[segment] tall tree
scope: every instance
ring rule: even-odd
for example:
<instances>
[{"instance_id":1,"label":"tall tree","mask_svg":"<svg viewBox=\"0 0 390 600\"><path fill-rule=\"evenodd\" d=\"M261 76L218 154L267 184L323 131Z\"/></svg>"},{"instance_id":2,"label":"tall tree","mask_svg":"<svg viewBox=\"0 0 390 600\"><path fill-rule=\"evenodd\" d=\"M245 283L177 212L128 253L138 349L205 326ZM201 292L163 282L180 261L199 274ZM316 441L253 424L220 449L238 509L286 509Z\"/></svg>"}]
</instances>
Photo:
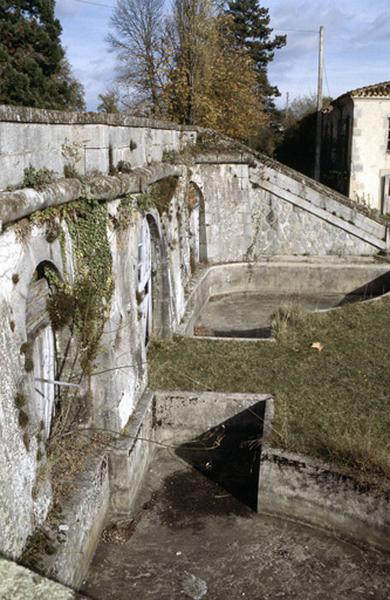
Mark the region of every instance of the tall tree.
<instances>
[{"instance_id":1,"label":"tall tree","mask_svg":"<svg viewBox=\"0 0 390 600\"><path fill-rule=\"evenodd\" d=\"M269 63L273 60L275 50L282 48L286 43L286 35L276 35L273 39L271 36L273 30L270 26L270 20L269 9L261 6L258 0L232 0L227 2L226 14L233 16L233 33L238 44L247 49L255 65L262 94L265 101L272 106L272 96L278 95L279 93L276 87L270 85L268 81L267 70Z\"/></svg>"},{"instance_id":2,"label":"tall tree","mask_svg":"<svg viewBox=\"0 0 390 600\"><path fill-rule=\"evenodd\" d=\"M57 109L76 108L83 108L83 93L82 88L72 75L60 41L61 25L54 15L55 0L0 0L0 103Z\"/></svg>"},{"instance_id":3,"label":"tall tree","mask_svg":"<svg viewBox=\"0 0 390 600\"><path fill-rule=\"evenodd\" d=\"M233 32L233 16L222 13L215 0L172 0L172 11L166 19L162 19L163 0L119 0L112 22L115 31L109 38L110 47L117 52L121 67L120 79L132 87L138 97L131 107L121 96L121 103L137 114L141 112L162 116L180 123L212 127L222 132L248 142L254 139L253 133L264 127L267 120L263 108L263 100L259 92L257 67L247 49L238 43Z\"/></svg>"},{"instance_id":4,"label":"tall tree","mask_svg":"<svg viewBox=\"0 0 390 600\"><path fill-rule=\"evenodd\" d=\"M286 43L286 35L280 35L272 36L273 30L270 26L270 20L269 9L261 6L258 0L231 0L226 3L225 12L232 17L233 33L238 45L246 49L254 62L257 74L258 94L261 98L263 108L268 114L267 123L257 131L253 137L253 146L269 154L273 154L280 127L280 113L275 109L274 98L280 95L277 87L270 85L267 72L269 63L273 60L275 50L282 48Z\"/></svg>"},{"instance_id":5,"label":"tall tree","mask_svg":"<svg viewBox=\"0 0 390 600\"><path fill-rule=\"evenodd\" d=\"M144 105L146 111L156 115L160 114L161 64L160 48L162 32L164 0L118 0L118 1L110 22L114 32L109 34L107 40L112 51L117 53L119 73L118 81L123 85L133 87L136 103Z\"/></svg>"},{"instance_id":6,"label":"tall tree","mask_svg":"<svg viewBox=\"0 0 390 600\"><path fill-rule=\"evenodd\" d=\"M210 14L204 22L200 21L195 43L191 45L191 53L181 54L182 45L178 46L179 59L164 90L169 96L171 103L167 102L168 115L184 123L191 123L215 129L235 138L250 142L254 131L265 125L266 117L261 105L261 99L258 95L256 71L252 60L246 51L236 46L227 23L231 17ZM245 112L241 109L245 105Z\"/></svg>"},{"instance_id":7,"label":"tall tree","mask_svg":"<svg viewBox=\"0 0 390 600\"><path fill-rule=\"evenodd\" d=\"M173 13L168 23L165 41L171 47L164 53L170 60L170 64L166 70L167 78L165 89L165 98L169 97L168 112L182 123L191 124L198 122L197 114L200 88L206 88L205 73L207 66L210 62L217 40L213 11L213 5L212 0L173 0Z\"/></svg>"}]
</instances>

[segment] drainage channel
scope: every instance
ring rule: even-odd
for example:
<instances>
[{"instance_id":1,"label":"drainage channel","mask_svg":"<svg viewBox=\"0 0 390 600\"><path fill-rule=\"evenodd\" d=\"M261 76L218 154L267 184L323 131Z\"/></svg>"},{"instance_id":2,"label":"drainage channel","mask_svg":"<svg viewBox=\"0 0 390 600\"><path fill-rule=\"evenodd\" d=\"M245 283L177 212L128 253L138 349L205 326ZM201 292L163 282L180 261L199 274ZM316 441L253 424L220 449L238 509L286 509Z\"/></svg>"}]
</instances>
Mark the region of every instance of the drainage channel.
<instances>
[{"instance_id":1,"label":"drainage channel","mask_svg":"<svg viewBox=\"0 0 390 600\"><path fill-rule=\"evenodd\" d=\"M270 395L228 394L209 392L159 392L150 393L152 410L146 410L142 421L148 430L148 418L160 449L154 451L145 473L137 500L125 518L112 517L102 536L82 591L94 600L128 600L135 597L144 600L208 599L213 600L273 600L278 598L306 600L332 598L343 600L374 598L384 600L390 597L389 554L348 542L340 535L294 521L288 513L276 515L258 513L259 489L267 480L261 460L264 452L262 444L269 434L273 411L273 401ZM283 493L278 474L273 493ZM146 440L138 442L139 456L144 454ZM330 491L325 482L327 503ZM301 460L298 472L306 467ZM359 514L360 497L356 505Z\"/></svg>"},{"instance_id":2,"label":"drainage channel","mask_svg":"<svg viewBox=\"0 0 390 600\"><path fill-rule=\"evenodd\" d=\"M157 600L193 599L226 600L273 600L277 598L306 600L332 598L339 600L366 599L387 600L390 594L389 563L385 555L372 550L363 551L355 546L317 530L288 520L257 514L246 504L172 453L158 452L146 476L137 509L132 519L106 531L100 543L83 590L87 595L96 600L127 600L134 598Z\"/></svg>"}]
</instances>

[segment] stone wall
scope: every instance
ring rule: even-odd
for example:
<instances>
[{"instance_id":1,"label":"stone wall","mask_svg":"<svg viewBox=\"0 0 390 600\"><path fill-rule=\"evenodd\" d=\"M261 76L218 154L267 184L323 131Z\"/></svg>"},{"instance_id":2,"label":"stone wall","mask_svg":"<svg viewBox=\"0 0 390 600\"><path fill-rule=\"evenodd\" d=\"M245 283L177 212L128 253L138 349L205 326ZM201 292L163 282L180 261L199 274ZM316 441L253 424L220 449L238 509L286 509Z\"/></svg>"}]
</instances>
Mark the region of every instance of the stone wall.
<instances>
[{"instance_id":1,"label":"stone wall","mask_svg":"<svg viewBox=\"0 0 390 600\"><path fill-rule=\"evenodd\" d=\"M81 176L96 171L106 174L121 161L127 161L133 168L161 161L163 154L182 149L186 144L196 141L196 129L147 119L141 119L120 115L109 115L102 113L73 113L6 106L0 106L0 191L8 186L19 186L23 180L24 169L31 166L37 169L46 168L52 170L61 178L64 174L64 167L71 164Z\"/></svg>"},{"instance_id":2,"label":"stone wall","mask_svg":"<svg viewBox=\"0 0 390 600\"><path fill-rule=\"evenodd\" d=\"M18 600L48 600L77 600L86 600L86 597L76 593L72 590L61 585L55 582L38 575L34 572L14 563L4 560L0 560L0 597L5 600L7 599Z\"/></svg>"},{"instance_id":3,"label":"stone wall","mask_svg":"<svg viewBox=\"0 0 390 600\"><path fill-rule=\"evenodd\" d=\"M45 522L52 500L51 484L37 402L37 376L40 364L28 364L27 349L29 344L27 320L29 289L42 265L50 265L71 287L79 276L73 240L66 221L53 215L49 221L33 222L25 219L7 227L0 236L0 304L1 310L0 347L2 387L0 393L0 469L1 475L0 514L3 525L0 532L0 549L7 557L19 558L30 535ZM155 320L159 335L166 335L175 330L184 312L184 290L191 276L190 253L190 232L186 199L186 183L184 178L178 185L175 194L163 215L151 206L147 211L135 207L128 220L120 224L122 206L120 199L105 203L106 230L112 262L113 296L107 307L106 319L98 351L88 375L82 378L79 394L77 418L84 426L118 432L126 425L147 385L147 349L143 335L137 286L138 254L142 224L148 221L154 246L152 276L157 295L155 309L161 313ZM109 500L94 492L92 484L85 491L82 498L75 500L69 514L80 515L75 535L66 550L61 545L59 555L68 561L63 581L73 584L78 581L82 560L72 563L70 557L79 552L88 560L97 537L95 530L104 520ZM55 333L59 364L69 335L66 329ZM71 343L77 359L77 337ZM50 234L53 223L57 228L53 238ZM45 362L43 353L36 362ZM60 376L66 384L68 374ZM96 247L91 247L91 253L96 252Z\"/></svg>"},{"instance_id":4,"label":"stone wall","mask_svg":"<svg viewBox=\"0 0 390 600\"><path fill-rule=\"evenodd\" d=\"M97 349L87 369L81 369L80 342L67 325L54 333L57 365L67 356L66 370L58 369L62 384L78 385L74 405L69 408L76 426L118 433L134 426L135 412L147 386L147 352L150 336L165 337L179 330L186 312L193 310L189 301L194 272L200 269L199 262L252 264L265 256L269 259L279 254L301 255L371 255L387 249L386 226L356 211L333 194L270 160L247 151L203 158L199 154L189 163L178 158L175 164L155 162L195 141L196 130L113 115L82 115L1 107L0 120L0 188L21 183L25 167L52 168L59 176L69 161L69 148L82 151L74 166L79 175L98 169L91 177L62 179L42 188L0 192L0 218L5 226L0 234L0 364L2 385L0 392L0 522L0 551L9 557L20 558L29 536L45 523L53 498L46 443L51 417L44 435L36 387L55 385L51 379L40 382L44 364L52 350L44 343L36 350L41 326L52 327L47 315L28 315L33 282L46 277L44 267L49 266L70 290L103 250L109 254L112 297L104 299L104 325ZM106 479L98 486L93 468L83 499L75 495L67 509L73 536L62 550L66 567L65 581L75 584L91 554L108 506ZM111 507L120 514L138 487L147 458L140 443L131 454L126 443L110 464L112 494ZM139 289L140 243L146 224L150 230L152 327L146 340L142 295ZM85 223L87 214L103 214L103 228L90 231L90 254L80 263L77 245L78 225L69 223L63 213L66 205L79 212L79 223ZM161 205L151 191L158 181L165 185L170 177L178 184ZM46 294L36 300L42 314L47 312L47 300L56 292L48 279L43 288ZM131 163L132 172L106 175L121 159ZM80 569L71 561L72 551L80 553ZM80 516L78 529L70 519L71 514ZM127 484L120 486L124 468L128 474ZM88 296L88 284L83 291Z\"/></svg>"},{"instance_id":5,"label":"stone wall","mask_svg":"<svg viewBox=\"0 0 390 600\"><path fill-rule=\"evenodd\" d=\"M389 512L389 501L385 496L366 489L353 479L337 472L333 467L321 461L308 458L302 455L283 452L277 449L265 448L261 458L258 508L260 513L271 513L289 517L332 532L333 534L353 541L362 545L372 545L387 553L390 549L389 538L390 527Z\"/></svg>"},{"instance_id":6,"label":"stone wall","mask_svg":"<svg viewBox=\"0 0 390 600\"><path fill-rule=\"evenodd\" d=\"M372 255L386 250L388 242L385 224L376 221L362 213L354 206L344 202L342 197L318 184L310 185L310 180L291 175L289 170L277 164L265 164L260 160L241 159L234 162L234 156L220 158L200 158L192 176L204 195L206 210L205 222L208 252L207 259L212 263L243 261L255 262L262 256L292 255L301 256L359 256Z\"/></svg>"},{"instance_id":7,"label":"stone wall","mask_svg":"<svg viewBox=\"0 0 390 600\"><path fill-rule=\"evenodd\" d=\"M194 327L203 308L212 297L247 292L276 294L281 290L293 298L303 294L315 293L320 296L332 293L348 296L358 293L370 297L372 292L381 294L388 289L390 280L390 265L367 261L357 261L334 258L318 259L286 257L277 257L272 260L263 256L255 264L246 262L206 266L199 270L188 288L185 313L178 327L178 333L186 336L193 335Z\"/></svg>"}]
</instances>

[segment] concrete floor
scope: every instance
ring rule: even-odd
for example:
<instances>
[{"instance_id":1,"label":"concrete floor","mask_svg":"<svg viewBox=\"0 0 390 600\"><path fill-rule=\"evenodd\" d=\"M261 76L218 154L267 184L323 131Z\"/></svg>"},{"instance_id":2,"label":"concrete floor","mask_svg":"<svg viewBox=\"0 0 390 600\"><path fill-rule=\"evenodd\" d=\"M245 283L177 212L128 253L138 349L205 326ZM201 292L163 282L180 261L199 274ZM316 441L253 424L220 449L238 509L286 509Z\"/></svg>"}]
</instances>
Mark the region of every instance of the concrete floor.
<instances>
[{"instance_id":1,"label":"concrete floor","mask_svg":"<svg viewBox=\"0 0 390 600\"><path fill-rule=\"evenodd\" d=\"M212 297L203 309L195 326L195 334L228 337L270 337L271 316L283 305L299 304L309 311L335 307L345 298L345 294L309 294L295 295L284 293L265 294L245 292Z\"/></svg>"},{"instance_id":2,"label":"concrete floor","mask_svg":"<svg viewBox=\"0 0 390 600\"><path fill-rule=\"evenodd\" d=\"M106 530L98 547L88 578L82 591L95 600L173 600L177 599L208 600L273 600L277 599L324 600L368 599L387 600L390 596L389 559L373 550L365 551L314 529L286 520L258 515L169 451L161 451L153 463L145 480L134 519L120 528Z\"/></svg>"}]
</instances>

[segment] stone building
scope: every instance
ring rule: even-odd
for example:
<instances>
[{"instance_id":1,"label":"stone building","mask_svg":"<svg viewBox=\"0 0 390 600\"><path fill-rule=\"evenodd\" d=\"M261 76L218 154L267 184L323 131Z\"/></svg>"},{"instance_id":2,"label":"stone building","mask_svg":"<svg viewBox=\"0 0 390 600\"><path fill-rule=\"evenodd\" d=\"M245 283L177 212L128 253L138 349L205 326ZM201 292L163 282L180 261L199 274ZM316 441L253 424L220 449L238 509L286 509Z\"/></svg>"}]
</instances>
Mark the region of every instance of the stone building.
<instances>
[{"instance_id":1,"label":"stone building","mask_svg":"<svg viewBox=\"0 0 390 600\"><path fill-rule=\"evenodd\" d=\"M384 213L390 213L390 82L389 81L349 91L333 101L323 114L321 170L321 181L343 193L352 199Z\"/></svg>"}]
</instances>

